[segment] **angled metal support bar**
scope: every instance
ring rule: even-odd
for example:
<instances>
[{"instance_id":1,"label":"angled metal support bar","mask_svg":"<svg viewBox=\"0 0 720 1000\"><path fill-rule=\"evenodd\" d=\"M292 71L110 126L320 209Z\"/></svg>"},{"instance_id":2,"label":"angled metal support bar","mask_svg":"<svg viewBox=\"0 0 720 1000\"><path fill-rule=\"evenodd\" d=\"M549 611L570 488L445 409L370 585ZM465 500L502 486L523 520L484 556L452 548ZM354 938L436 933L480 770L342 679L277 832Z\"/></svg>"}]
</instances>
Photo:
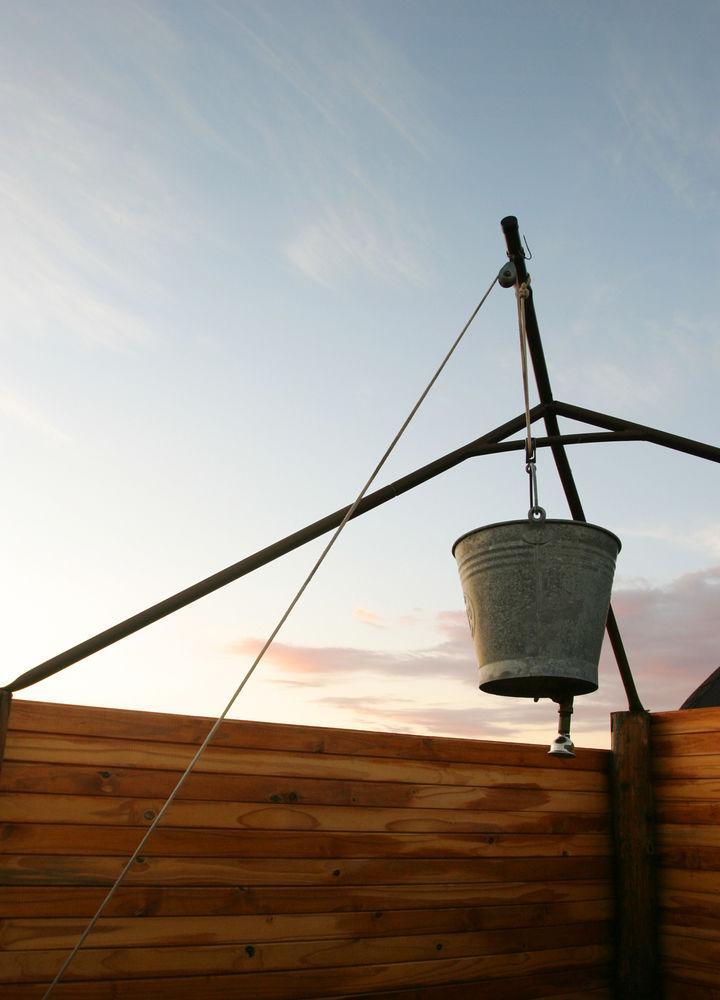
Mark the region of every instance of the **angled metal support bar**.
<instances>
[{"instance_id":1,"label":"angled metal support bar","mask_svg":"<svg viewBox=\"0 0 720 1000\"><path fill-rule=\"evenodd\" d=\"M23 673L2 690L12 692L21 690L47 678L157 621L181 609L332 530L340 524L349 509L348 505L264 548L228 567L36 666ZM523 429L525 425L525 415L520 415L490 431L481 437L366 496L358 506L353 519L426 482L471 458L484 453L491 447ZM531 419L536 420L543 416L546 408L541 404L531 410ZM523 447L522 442L517 442L516 447Z\"/></svg>"},{"instance_id":2,"label":"angled metal support bar","mask_svg":"<svg viewBox=\"0 0 720 1000\"><path fill-rule=\"evenodd\" d=\"M538 448L552 448L557 445L568 446L583 444L640 441L646 440L642 433L634 431L617 431L619 432L595 433L585 433L568 434L557 436L537 437L533 438L534 445ZM475 454L481 455L513 451L524 450L526 446L525 438L521 439L485 446Z\"/></svg>"},{"instance_id":3,"label":"angled metal support bar","mask_svg":"<svg viewBox=\"0 0 720 1000\"><path fill-rule=\"evenodd\" d=\"M560 401L553 401L552 408L556 415L617 431L633 431L641 435L640 439L683 453L711 461L720 463L720 448L701 442L676 435L654 428Z\"/></svg>"},{"instance_id":4,"label":"angled metal support bar","mask_svg":"<svg viewBox=\"0 0 720 1000\"><path fill-rule=\"evenodd\" d=\"M529 286L529 294L525 301L525 319L528 345L540 401L547 407L544 417L548 437L561 438L547 366L534 307L532 288ZM631 711L643 711L643 706L640 700L614 612L610 605L606 628L613 650ZM582 505L563 443L556 443L551 449L557 470L573 520L586 521ZM528 281L525 252L521 242L517 218L509 215L500 222L506 241L508 258L515 265L518 285Z\"/></svg>"},{"instance_id":5,"label":"angled metal support bar","mask_svg":"<svg viewBox=\"0 0 720 1000\"><path fill-rule=\"evenodd\" d=\"M558 444L565 446L581 444L603 443L635 441L645 441L644 435L634 431L620 432L578 433L553 437L534 437L533 441L536 448L551 448ZM473 450L473 457L481 457L487 455L526 450L526 439L522 438L490 444L476 446Z\"/></svg>"}]
</instances>

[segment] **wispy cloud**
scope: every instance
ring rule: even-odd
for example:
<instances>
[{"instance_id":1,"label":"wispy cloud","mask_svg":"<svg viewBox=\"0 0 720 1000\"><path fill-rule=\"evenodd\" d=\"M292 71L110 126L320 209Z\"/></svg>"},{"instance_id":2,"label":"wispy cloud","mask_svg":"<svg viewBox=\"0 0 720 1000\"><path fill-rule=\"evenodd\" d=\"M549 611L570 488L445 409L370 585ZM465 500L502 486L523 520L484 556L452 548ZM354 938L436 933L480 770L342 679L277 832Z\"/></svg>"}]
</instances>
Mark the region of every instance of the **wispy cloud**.
<instances>
[{"instance_id":1,"label":"wispy cloud","mask_svg":"<svg viewBox=\"0 0 720 1000\"><path fill-rule=\"evenodd\" d=\"M652 45L643 48L618 37L612 48L610 67L612 98L626 129L626 154L615 151L618 163L626 155L640 156L645 167L658 177L678 200L693 211L715 207L720 203L716 169L720 164L720 116L717 105L700 99L692 77L671 52L664 60ZM695 80L698 86L703 82L699 73Z\"/></svg>"},{"instance_id":2,"label":"wispy cloud","mask_svg":"<svg viewBox=\"0 0 720 1000\"><path fill-rule=\"evenodd\" d=\"M255 59L341 135L349 136L349 103L363 105L380 119L388 130L419 153L426 155L437 140L437 134L421 107L418 96L427 86L420 73L409 64L404 54L373 30L358 10L340 4L314 13L308 8L294 12L288 6L281 11L262 3L247 3L241 9L217 2L212 5L219 14L237 28ZM316 19L319 15L322 20L322 43Z\"/></svg>"},{"instance_id":3,"label":"wispy cloud","mask_svg":"<svg viewBox=\"0 0 720 1000\"><path fill-rule=\"evenodd\" d=\"M87 344L116 348L140 344L151 335L148 326L131 305L123 304L123 279L111 254L104 258L82 232L82 223L68 221L43 191L34 190L22 177L0 174L0 221L3 234L0 238L0 311L4 337L68 335Z\"/></svg>"},{"instance_id":4,"label":"wispy cloud","mask_svg":"<svg viewBox=\"0 0 720 1000\"><path fill-rule=\"evenodd\" d=\"M186 134L206 138L199 122L188 123L188 103L178 82L177 55L183 45L169 27L136 4L127 4L113 21L113 43L123 45L124 61L108 58L104 48L110 38L97 31L104 8L80 5L61 14L47 8L33 12L17 7L0 48L5 73L0 89L0 112L2 116L0 191L0 312L4 336L68 336L91 348L136 349L157 335L143 314L169 296L164 270L170 252L188 244L197 224L177 190L162 136L168 122L179 119Z\"/></svg>"},{"instance_id":5,"label":"wispy cloud","mask_svg":"<svg viewBox=\"0 0 720 1000\"><path fill-rule=\"evenodd\" d=\"M342 4L322 8L322 25L316 19L320 11L305 7L300 14L285 6L281 13L267 4L248 3L241 8L215 3L214 9L254 61L264 92L262 107L251 98L242 112L248 129L258 137L258 154L271 169L280 173L295 196L288 215L288 233L281 246L289 262L310 280L329 287L357 272L386 282L419 284L427 279L429 269L423 249L428 240L419 206L410 202L407 189L398 179L419 162L426 162L440 145L438 134L423 109L428 84L400 51L375 32L360 12ZM375 152L370 160L366 154L369 145Z\"/></svg>"},{"instance_id":6,"label":"wispy cloud","mask_svg":"<svg viewBox=\"0 0 720 1000\"><path fill-rule=\"evenodd\" d=\"M284 251L291 263L307 277L321 285L332 286L342 277L360 271L389 283L402 281L417 285L426 280L426 270L410 239L402 237L401 225L392 223L392 217L398 213L396 207L389 204L387 213L374 212L369 206L349 203L341 206L326 206L316 219L306 224L284 245Z\"/></svg>"},{"instance_id":7,"label":"wispy cloud","mask_svg":"<svg viewBox=\"0 0 720 1000\"><path fill-rule=\"evenodd\" d=\"M655 522L648 518L644 520L642 527L625 527L623 534L628 537L643 538L665 542L715 557L720 557L720 521L715 520L709 521L695 528L677 529L666 523Z\"/></svg>"},{"instance_id":8,"label":"wispy cloud","mask_svg":"<svg viewBox=\"0 0 720 1000\"><path fill-rule=\"evenodd\" d=\"M692 317L681 311L670 312L659 319L640 312L627 314L620 310L621 292L617 288L613 294L583 296L576 314L568 324L565 355L554 371L559 395L571 400L578 399L578 386L583 398L601 400L601 409L631 418L636 412L641 423L649 420L638 412L667 411L668 401L683 400L688 386L696 385L698 372L720 371L720 344L716 335L716 324L710 317L701 314ZM601 340L620 361L597 357L590 362L577 360L577 344ZM628 339L627 332L631 326L635 335Z\"/></svg>"},{"instance_id":9,"label":"wispy cloud","mask_svg":"<svg viewBox=\"0 0 720 1000\"><path fill-rule=\"evenodd\" d=\"M0 414L5 417L17 422L57 443L67 444L72 440L69 434L56 424L36 406L12 390L0 386Z\"/></svg>"}]
</instances>

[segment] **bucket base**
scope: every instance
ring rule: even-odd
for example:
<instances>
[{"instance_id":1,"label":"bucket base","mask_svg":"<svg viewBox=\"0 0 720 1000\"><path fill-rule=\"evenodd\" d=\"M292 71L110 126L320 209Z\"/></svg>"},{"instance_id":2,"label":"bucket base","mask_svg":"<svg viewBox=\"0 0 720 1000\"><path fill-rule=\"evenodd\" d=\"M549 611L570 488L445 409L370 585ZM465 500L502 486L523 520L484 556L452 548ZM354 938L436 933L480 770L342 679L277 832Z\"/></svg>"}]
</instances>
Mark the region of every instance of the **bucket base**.
<instances>
[{"instance_id":1,"label":"bucket base","mask_svg":"<svg viewBox=\"0 0 720 1000\"><path fill-rule=\"evenodd\" d=\"M593 664L571 661L527 658L522 660L508 660L487 664L480 669L480 689L484 692L508 697L545 698L561 701L597 690L597 667Z\"/></svg>"}]
</instances>

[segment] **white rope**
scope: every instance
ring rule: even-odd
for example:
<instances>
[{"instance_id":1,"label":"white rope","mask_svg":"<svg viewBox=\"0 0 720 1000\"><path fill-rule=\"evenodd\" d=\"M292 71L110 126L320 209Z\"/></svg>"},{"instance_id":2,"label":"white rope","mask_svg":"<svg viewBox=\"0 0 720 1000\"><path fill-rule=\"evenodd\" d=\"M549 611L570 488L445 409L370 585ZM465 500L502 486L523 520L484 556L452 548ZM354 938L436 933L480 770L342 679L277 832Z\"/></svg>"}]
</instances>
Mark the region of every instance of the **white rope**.
<instances>
[{"instance_id":1,"label":"white rope","mask_svg":"<svg viewBox=\"0 0 720 1000\"><path fill-rule=\"evenodd\" d=\"M530 294L530 278L528 274L525 282L515 286L518 315L522 375L526 425L526 461L529 461L534 451L532 438L530 412L528 363L527 356L527 339L525 309L525 302Z\"/></svg>"},{"instance_id":2,"label":"white rope","mask_svg":"<svg viewBox=\"0 0 720 1000\"><path fill-rule=\"evenodd\" d=\"M463 338L497 281L497 276L492 282L457 337L371 474L277 623L220 715L213 724L207 735L193 756L182 775L154 819L82 933L78 941L63 963L43 996L43 1000L47 1000L73 960L149 839L176 797L265 654L356 510Z\"/></svg>"},{"instance_id":3,"label":"white rope","mask_svg":"<svg viewBox=\"0 0 720 1000\"><path fill-rule=\"evenodd\" d=\"M516 299L517 303L521 361L526 429L525 455L526 471L529 477L529 504L528 519L544 521L546 516L544 509L539 504L538 496L535 445L532 435L532 423L530 412L528 358L528 342L526 324L526 309L525 304L530 295L530 278L529 274L521 285L516 284Z\"/></svg>"}]
</instances>

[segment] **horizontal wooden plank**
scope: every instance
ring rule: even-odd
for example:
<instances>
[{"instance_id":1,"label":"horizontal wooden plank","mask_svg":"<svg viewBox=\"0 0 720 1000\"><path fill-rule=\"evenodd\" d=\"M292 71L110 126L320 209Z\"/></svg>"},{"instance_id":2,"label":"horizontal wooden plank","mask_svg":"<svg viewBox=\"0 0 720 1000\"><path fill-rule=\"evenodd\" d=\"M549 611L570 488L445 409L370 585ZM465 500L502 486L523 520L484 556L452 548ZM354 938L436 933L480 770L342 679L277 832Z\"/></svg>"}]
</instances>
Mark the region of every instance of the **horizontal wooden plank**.
<instances>
[{"instance_id":1,"label":"horizontal wooden plank","mask_svg":"<svg viewBox=\"0 0 720 1000\"><path fill-rule=\"evenodd\" d=\"M610 753L606 750L578 749L575 760L548 762L546 745L538 745L299 726L271 723L225 720L214 739L214 745L283 751L319 753L474 763L502 763L556 768L560 770L608 770ZM215 720L208 718L36 702L13 699L9 729L46 733L71 734L199 745L206 736Z\"/></svg>"},{"instance_id":2,"label":"horizontal wooden plank","mask_svg":"<svg viewBox=\"0 0 720 1000\"><path fill-rule=\"evenodd\" d=\"M180 801L173 804L163 818L163 827L215 829L319 831L497 833L562 833L605 832L609 830L610 817L599 814L582 814L543 812L498 812L471 810L447 810L302 805L275 803ZM6 793L0 800L4 822L13 823L149 826L163 804L161 799L102 798L97 796L82 796Z\"/></svg>"},{"instance_id":3,"label":"horizontal wooden plank","mask_svg":"<svg viewBox=\"0 0 720 1000\"><path fill-rule=\"evenodd\" d=\"M54 996L84 1000L97 1000L111 997L115 1000L166 1000L170 996L175 1000L224 1000L234 995L253 997L253 1000L305 1000L336 996L352 992L369 994L383 989L458 982L498 980L498 992L511 971L517 977L552 971L562 971L597 966L606 967L611 950L603 945L590 945L576 948L515 953L509 963L507 955L495 955L325 969L297 969L290 972L268 972L177 978L130 979L89 982L66 981L55 988ZM24 1000L39 994L18 984L7 986L3 1000Z\"/></svg>"},{"instance_id":4,"label":"horizontal wooden plank","mask_svg":"<svg viewBox=\"0 0 720 1000\"><path fill-rule=\"evenodd\" d=\"M566 771L545 767L516 767L487 764L451 763L366 756L344 756L268 750L246 750L232 747L210 746L196 764L197 773L248 773L290 777L332 778L339 780L395 781L428 784L451 784L560 789L607 791L608 775L595 771ZM184 770L193 755L193 746L180 743L140 741L10 731L6 745L6 759L10 761L35 761L91 765L99 770L110 770L114 767L144 767L150 769Z\"/></svg>"},{"instance_id":5,"label":"horizontal wooden plank","mask_svg":"<svg viewBox=\"0 0 720 1000\"><path fill-rule=\"evenodd\" d=\"M581 882L484 883L428 885L305 887L300 894L296 887L240 886L196 887L119 887L104 911L104 917L275 915L289 913L322 913L432 908L434 912L447 908L474 909L473 919L491 928L564 923L587 918L589 912L594 920L606 912L612 898L610 882L585 881ZM0 887L0 917L91 917L95 912L106 894L102 887L23 886L19 887ZM715 899L706 893L702 899Z\"/></svg>"},{"instance_id":6,"label":"horizontal wooden plank","mask_svg":"<svg viewBox=\"0 0 720 1000\"><path fill-rule=\"evenodd\" d=\"M720 732L720 708L704 708L651 713L651 719L652 735L665 736L698 732Z\"/></svg>"},{"instance_id":7,"label":"horizontal wooden plank","mask_svg":"<svg viewBox=\"0 0 720 1000\"><path fill-rule=\"evenodd\" d=\"M665 846L704 846L720 848L720 829L713 825L686 825L679 823L658 824L656 835L658 844Z\"/></svg>"},{"instance_id":8,"label":"horizontal wooden plank","mask_svg":"<svg viewBox=\"0 0 720 1000\"><path fill-rule=\"evenodd\" d=\"M666 910L662 911L662 922L661 929L663 934L681 937L687 937L700 941L712 941L720 944L720 929L718 925L718 913L716 904L715 919L698 919L694 922L690 914L681 912L675 909Z\"/></svg>"},{"instance_id":9,"label":"horizontal wooden plank","mask_svg":"<svg viewBox=\"0 0 720 1000\"><path fill-rule=\"evenodd\" d=\"M703 937L690 937L683 934L672 933L666 929L661 929L660 942L661 956L665 959L680 963L687 963L714 966L716 970L720 967L720 940Z\"/></svg>"},{"instance_id":10,"label":"horizontal wooden plank","mask_svg":"<svg viewBox=\"0 0 720 1000\"><path fill-rule=\"evenodd\" d=\"M512 932L523 930L525 940L536 941L534 948L551 947L560 939L567 943L574 940L567 930L557 931L556 923L532 922L532 916L542 912L540 908L506 907L500 909L516 912L501 914L501 921L516 917L518 924L510 928L494 925L486 907L479 908L382 910L333 913L317 913L203 916L101 917L87 940L88 948L217 945L243 941L248 943L345 938L468 932L489 934L493 944L491 950L511 950ZM87 921L83 918L7 918L0 923L0 943L3 951L50 949L71 949L83 931ZM575 922L566 923L565 928L592 924L595 928L610 915L610 901L594 901L564 906ZM531 934L544 927L547 931L546 937L534 939ZM354 964L339 961L334 964Z\"/></svg>"},{"instance_id":11,"label":"horizontal wooden plank","mask_svg":"<svg viewBox=\"0 0 720 1000\"><path fill-rule=\"evenodd\" d=\"M718 893L700 892L686 892L664 888L659 895L659 899L661 910L661 922L666 925L685 926L693 929L709 928L720 932L720 909ZM720 891L720 879L717 886Z\"/></svg>"},{"instance_id":12,"label":"horizontal wooden plank","mask_svg":"<svg viewBox=\"0 0 720 1000\"><path fill-rule=\"evenodd\" d=\"M711 995L713 1000L717 1000L718 986L718 971L716 966L712 965L693 964L686 962L681 962L665 959L662 964L664 976L663 981L664 985L671 983L681 983L688 987L687 997L691 995L690 986L704 987L714 991ZM673 995L678 996L677 989Z\"/></svg>"},{"instance_id":13,"label":"horizontal wooden plank","mask_svg":"<svg viewBox=\"0 0 720 1000\"><path fill-rule=\"evenodd\" d=\"M611 978L611 970L606 966L591 965L558 972L543 972L525 976L497 979L492 982L492 994L505 1000L609 1000L611 993L607 985ZM479 989L487 989L487 977L480 979L387 990L372 989L372 1000L479 1000ZM44 987L34 984L17 984L6 988L3 1000L40 1000ZM91 1000L97 997L109 998L116 996L111 983L97 983L101 993L93 992ZM324 1000L366 1000L368 992L327 996ZM311 1000L316 994L306 994L307 1000ZM178 979L174 979L172 988L177 988ZM187 981L197 986L198 979ZM83 984L83 998L87 988ZM65 996L69 998L71 993L65 991Z\"/></svg>"},{"instance_id":14,"label":"horizontal wooden plank","mask_svg":"<svg viewBox=\"0 0 720 1000\"><path fill-rule=\"evenodd\" d=\"M663 994L664 1000L717 1000L720 996L720 990L715 986L705 986L679 979L665 967L663 977Z\"/></svg>"},{"instance_id":15,"label":"horizontal wooden plank","mask_svg":"<svg viewBox=\"0 0 720 1000\"><path fill-rule=\"evenodd\" d=\"M488 955L505 957L506 976L514 971L514 959L518 952L531 953L557 944L559 928L527 930L448 934L442 933L401 936L284 942L266 944L241 939L228 946L101 948L89 947L80 951L66 973L66 980L114 979L121 970L123 978L154 976L183 976L300 969L325 969L399 962L432 961ZM64 958L64 951L42 950L32 952L0 951L0 983L45 982L54 976ZM606 925L579 924L562 929L567 948L607 943L610 933Z\"/></svg>"},{"instance_id":16,"label":"horizontal wooden plank","mask_svg":"<svg viewBox=\"0 0 720 1000\"><path fill-rule=\"evenodd\" d=\"M681 868L709 872L715 872L720 871L720 848L695 845L685 847L666 843L658 845L657 856L660 862L661 866L674 869Z\"/></svg>"},{"instance_id":17,"label":"horizontal wooden plank","mask_svg":"<svg viewBox=\"0 0 720 1000\"><path fill-rule=\"evenodd\" d=\"M236 950L251 945L257 961L229 968L204 970L230 972L242 969L298 968L324 963L305 957L319 949L321 942L341 941L347 956L340 956L341 947L321 949L328 965L353 965L365 962L417 961L426 958L446 957L540 950L556 947L561 940L566 947L609 942L611 936L606 904L603 919L594 919L590 909L583 919L570 924L486 929L475 925L483 919L471 910L394 910L357 913L285 914L251 917L101 917L87 939L86 949L181 948L199 952L212 945L232 945ZM1 953L51 951L69 952L85 928L84 919L4 920L0 931ZM179 965L165 967L162 975L190 975L190 969ZM368 941L355 955L347 942ZM278 950L269 946L279 944L304 945L300 948ZM132 975L152 974L152 968L146 965ZM395 949L386 950L384 942L394 942ZM404 942L420 946L421 951L410 949ZM113 969L126 969L120 959ZM433 934L436 941L418 941ZM98 970L87 971L89 977L99 974ZM74 978L86 978L80 971Z\"/></svg>"},{"instance_id":18,"label":"horizontal wooden plank","mask_svg":"<svg viewBox=\"0 0 720 1000\"><path fill-rule=\"evenodd\" d=\"M666 892L675 890L694 893L720 893L720 874L713 871L687 870L667 866L658 868L658 881L661 900Z\"/></svg>"},{"instance_id":19,"label":"horizontal wooden plank","mask_svg":"<svg viewBox=\"0 0 720 1000\"><path fill-rule=\"evenodd\" d=\"M612 995L609 986L598 988L578 987L578 979L584 979L591 984L609 981L610 975L593 969L592 979L574 972L570 978L564 973L509 979L492 979L490 989L496 994L501 991L502 1000L528 1000L533 997L542 1000L611 1000ZM374 1000L407 1000L411 998L422 1000L477 1000L488 981L484 980L484 984L479 981L469 984L455 983L446 988L422 987L420 991L416 989L377 993L373 991L371 995ZM125 955L109 953L105 960L107 966L118 964ZM174 956L172 949L160 957L164 965L171 965ZM351 998L346 994L328 1000L351 1000L369 995L354 993ZM214 949L218 954L214 964L220 965L224 964L221 949ZM210 950L203 956L206 964L212 964ZM104 954L99 952L95 956L100 963ZM571 979L575 979L575 989L571 985ZM73 982L73 976L69 975L67 980ZM14 983L19 984L23 981L19 978ZM548 988L555 992L547 993Z\"/></svg>"},{"instance_id":20,"label":"horizontal wooden plank","mask_svg":"<svg viewBox=\"0 0 720 1000\"><path fill-rule=\"evenodd\" d=\"M656 820L658 824L677 824L689 826L710 826L720 824L720 800L700 802L690 801L656 802Z\"/></svg>"},{"instance_id":21,"label":"horizontal wooden plank","mask_svg":"<svg viewBox=\"0 0 720 1000\"><path fill-rule=\"evenodd\" d=\"M720 753L720 730L705 732L693 732L681 734L661 735L654 728L651 745L653 754L659 756L675 756L679 757L703 755L716 756Z\"/></svg>"},{"instance_id":22,"label":"horizontal wooden plank","mask_svg":"<svg viewBox=\"0 0 720 1000\"><path fill-rule=\"evenodd\" d=\"M720 753L710 754L682 756L676 755L654 757L652 762L654 779L663 781L668 779L703 780L720 778Z\"/></svg>"},{"instance_id":23,"label":"horizontal wooden plank","mask_svg":"<svg viewBox=\"0 0 720 1000\"><path fill-rule=\"evenodd\" d=\"M710 801L716 802L720 800L720 779L679 779L675 780L655 780L654 785L654 794L656 803L671 802Z\"/></svg>"},{"instance_id":24,"label":"horizontal wooden plank","mask_svg":"<svg viewBox=\"0 0 720 1000\"><path fill-rule=\"evenodd\" d=\"M228 857L341 858L395 858L504 857L527 858L608 855L610 851L609 835L599 833L561 834L360 833L274 830L271 838L262 831L173 829L159 826L144 849L144 856ZM140 831L134 828L106 827L54 824L17 824L6 824L0 843L0 853L21 854L49 854L130 855L138 844Z\"/></svg>"},{"instance_id":25,"label":"horizontal wooden plank","mask_svg":"<svg viewBox=\"0 0 720 1000\"><path fill-rule=\"evenodd\" d=\"M566 991L559 993L548 994L539 1000L613 1000L615 994L609 985L601 989L588 990L583 988Z\"/></svg>"},{"instance_id":26,"label":"horizontal wooden plank","mask_svg":"<svg viewBox=\"0 0 720 1000\"><path fill-rule=\"evenodd\" d=\"M492 995L500 1000L571 1000L612 1000L608 986L612 970L594 967L562 972L537 974L530 977L503 979L493 984ZM371 1000L479 1000L484 995L480 991L483 985L480 981L466 983L457 983L389 991L373 992ZM327 1000L364 1000L367 994L355 994L329 998Z\"/></svg>"},{"instance_id":27,"label":"horizontal wooden plank","mask_svg":"<svg viewBox=\"0 0 720 1000\"><path fill-rule=\"evenodd\" d=\"M273 802L408 808L518 810L608 814L610 807L609 792L576 791L564 788L550 789L496 786L431 784L425 785L383 781L358 781L304 778L287 778L268 775L192 773L180 790L178 800ZM136 768L115 768L108 770L90 766L36 762L26 763L6 761L0 774L0 791L52 794L93 795L114 797L167 798L181 776L181 771L151 770Z\"/></svg>"},{"instance_id":28,"label":"horizontal wooden plank","mask_svg":"<svg viewBox=\"0 0 720 1000\"><path fill-rule=\"evenodd\" d=\"M575 857L519 859L491 858L391 859L305 858L301 859L283 858L260 859L171 857L146 856L132 867L124 880L128 885L165 886L263 885L268 886L345 885L386 885L527 882L531 891L533 882L557 880L559 890L567 880L609 879L610 857ZM55 885L106 885L114 883L128 856L98 857L82 855L5 855L0 868L0 884L14 886L46 884Z\"/></svg>"}]
</instances>

